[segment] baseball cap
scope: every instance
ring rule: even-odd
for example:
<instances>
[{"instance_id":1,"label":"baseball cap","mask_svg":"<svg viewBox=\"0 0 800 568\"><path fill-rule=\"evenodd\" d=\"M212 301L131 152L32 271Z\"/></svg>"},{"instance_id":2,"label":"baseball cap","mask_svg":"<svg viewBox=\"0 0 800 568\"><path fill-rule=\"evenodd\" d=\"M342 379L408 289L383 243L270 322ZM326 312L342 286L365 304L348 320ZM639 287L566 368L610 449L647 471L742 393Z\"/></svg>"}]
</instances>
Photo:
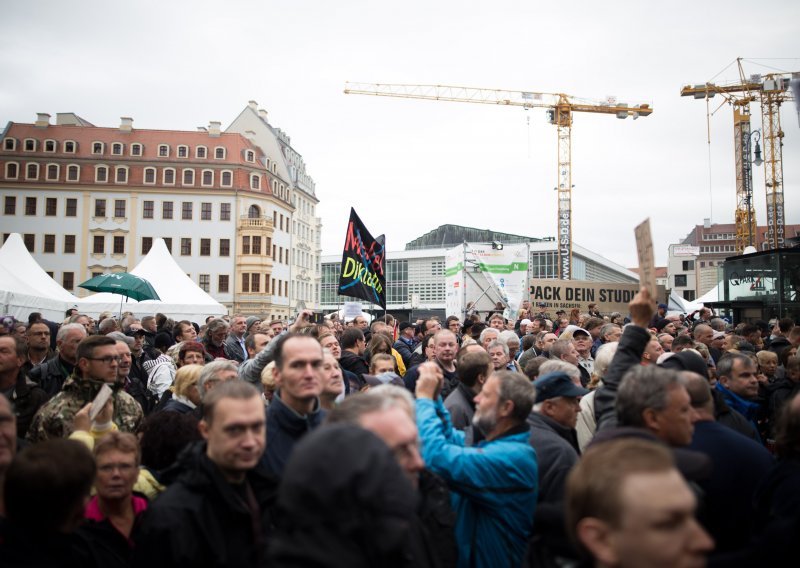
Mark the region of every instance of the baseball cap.
<instances>
[{"instance_id":1,"label":"baseball cap","mask_svg":"<svg viewBox=\"0 0 800 568\"><path fill-rule=\"evenodd\" d=\"M591 334L586 330L576 325L568 325L564 332L567 333L572 333L572 337L576 337L574 336L581 333L587 336L591 337Z\"/></svg>"},{"instance_id":2,"label":"baseball cap","mask_svg":"<svg viewBox=\"0 0 800 568\"><path fill-rule=\"evenodd\" d=\"M401 332L410 327L416 327L413 323L405 321L406 322L401 322L399 325L399 331L401 331Z\"/></svg>"},{"instance_id":3,"label":"baseball cap","mask_svg":"<svg viewBox=\"0 0 800 568\"><path fill-rule=\"evenodd\" d=\"M726 337L726 334L724 332L720 331L715 331L712 336L712 340L714 340L724 338Z\"/></svg>"},{"instance_id":4,"label":"baseball cap","mask_svg":"<svg viewBox=\"0 0 800 568\"><path fill-rule=\"evenodd\" d=\"M520 327L529 325L531 322L531 320L526 318L524 319L522 319L520 323Z\"/></svg>"},{"instance_id":5,"label":"baseball cap","mask_svg":"<svg viewBox=\"0 0 800 568\"><path fill-rule=\"evenodd\" d=\"M534 383L536 390L536 403L541 402L548 399L565 396L572 397L584 396L590 392L589 390L575 385L566 373L558 371L546 374L538 378Z\"/></svg>"}]
</instances>

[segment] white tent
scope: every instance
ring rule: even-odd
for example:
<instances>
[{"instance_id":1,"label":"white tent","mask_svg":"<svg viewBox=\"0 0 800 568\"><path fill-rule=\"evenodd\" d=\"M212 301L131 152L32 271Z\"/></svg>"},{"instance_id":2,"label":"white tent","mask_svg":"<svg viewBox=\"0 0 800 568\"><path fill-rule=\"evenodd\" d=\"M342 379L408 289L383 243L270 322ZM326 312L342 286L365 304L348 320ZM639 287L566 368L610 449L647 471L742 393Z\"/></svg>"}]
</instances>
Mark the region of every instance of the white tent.
<instances>
[{"instance_id":1,"label":"white tent","mask_svg":"<svg viewBox=\"0 0 800 568\"><path fill-rule=\"evenodd\" d=\"M98 314L103 311L119 312L122 300L122 311L130 311L139 317L160 312L174 319L184 319L201 322L209 315L223 316L227 314L227 308L215 300L190 279L175 261L161 238L156 238L150 251L130 273L149 281L162 300L147 300L139 302L131 299L125 301L123 296L109 293L98 293L78 300L79 309L90 314Z\"/></svg>"},{"instance_id":2,"label":"white tent","mask_svg":"<svg viewBox=\"0 0 800 568\"><path fill-rule=\"evenodd\" d=\"M44 271L30 254L24 244L22 237L17 233L11 233L0 251L0 311L26 321L30 312L41 312L46 319L58 322L63 321L66 308L77 305L78 299L63 288Z\"/></svg>"}]
</instances>

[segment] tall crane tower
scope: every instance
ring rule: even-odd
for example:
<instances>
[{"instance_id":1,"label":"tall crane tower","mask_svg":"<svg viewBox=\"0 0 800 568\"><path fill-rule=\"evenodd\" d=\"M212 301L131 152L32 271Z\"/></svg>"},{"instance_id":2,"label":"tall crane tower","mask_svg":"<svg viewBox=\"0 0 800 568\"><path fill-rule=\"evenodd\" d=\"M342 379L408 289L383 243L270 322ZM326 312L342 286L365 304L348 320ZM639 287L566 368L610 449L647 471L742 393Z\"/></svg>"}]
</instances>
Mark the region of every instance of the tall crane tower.
<instances>
[{"instance_id":1,"label":"tall crane tower","mask_svg":"<svg viewBox=\"0 0 800 568\"><path fill-rule=\"evenodd\" d=\"M558 141L558 182L556 188L558 192L558 272L560 280L572 279L572 274L571 141L572 116L574 112L588 112L614 115L622 120L631 115L634 120L641 116L649 116L653 111L649 104L641 104L632 106L614 101L598 102L575 98L564 94L437 85L361 83L347 82L344 93L354 94L467 103L547 109L549 122L557 127Z\"/></svg>"},{"instance_id":2,"label":"tall crane tower","mask_svg":"<svg viewBox=\"0 0 800 568\"><path fill-rule=\"evenodd\" d=\"M756 74L746 79L740 57L737 61L740 78L738 83L720 85L712 83L685 86L681 90L681 96L691 96L696 99L708 100L719 94L733 107L736 186L737 204L735 212L736 238L737 251L741 253L748 246L756 246L756 221L753 197L752 165L750 161L751 149L750 103L760 100L762 113L762 135L765 152L765 178L767 209L767 233L768 247L772 249L784 246L785 238L784 226L785 222L783 186L782 151L782 139L784 135L780 123L780 105L791 98L789 87L791 73L774 73L762 76ZM755 164L761 165L760 146L756 135Z\"/></svg>"}]
</instances>

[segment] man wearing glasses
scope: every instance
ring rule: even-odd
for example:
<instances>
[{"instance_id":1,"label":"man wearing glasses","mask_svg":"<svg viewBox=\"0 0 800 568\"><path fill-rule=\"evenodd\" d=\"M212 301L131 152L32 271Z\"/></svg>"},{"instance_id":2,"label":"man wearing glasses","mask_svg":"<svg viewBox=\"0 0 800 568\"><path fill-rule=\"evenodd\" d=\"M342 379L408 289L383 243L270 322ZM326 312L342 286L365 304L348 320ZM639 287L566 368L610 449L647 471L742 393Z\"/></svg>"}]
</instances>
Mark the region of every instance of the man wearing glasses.
<instances>
[{"instance_id":1,"label":"man wearing glasses","mask_svg":"<svg viewBox=\"0 0 800 568\"><path fill-rule=\"evenodd\" d=\"M117 381L119 358L115 339L105 336L90 336L80 342L76 352L77 363L72 375L65 381L62 391L40 408L35 417L26 438L33 442L66 437L71 433L74 415L86 404L93 401L104 383L113 389L112 397L114 409L111 423L95 425L93 430L112 429L115 424L119 430L132 433L136 432L143 416L142 408L133 398L122 389L123 385Z\"/></svg>"}]
</instances>

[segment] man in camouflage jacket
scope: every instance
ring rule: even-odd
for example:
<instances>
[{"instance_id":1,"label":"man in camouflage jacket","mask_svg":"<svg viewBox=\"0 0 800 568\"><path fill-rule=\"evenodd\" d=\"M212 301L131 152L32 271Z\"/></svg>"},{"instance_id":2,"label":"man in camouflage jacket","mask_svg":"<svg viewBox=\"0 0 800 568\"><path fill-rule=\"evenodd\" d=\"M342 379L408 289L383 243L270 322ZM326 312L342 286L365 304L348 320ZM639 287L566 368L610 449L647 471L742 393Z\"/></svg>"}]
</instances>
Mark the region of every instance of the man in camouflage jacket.
<instances>
[{"instance_id":1,"label":"man in camouflage jacket","mask_svg":"<svg viewBox=\"0 0 800 568\"><path fill-rule=\"evenodd\" d=\"M142 407L133 398L122 389L123 385L117 382L118 355L114 339L104 336L90 336L81 341L77 350L77 362L74 372L65 382L62 391L40 408L28 430L27 439L33 443L53 438L62 438L71 435L74 415L84 406L93 400L104 383L109 385L114 392L112 399L114 408L112 420L121 431L135 433L143 417Z\"/></svg>"}]
</instances>

